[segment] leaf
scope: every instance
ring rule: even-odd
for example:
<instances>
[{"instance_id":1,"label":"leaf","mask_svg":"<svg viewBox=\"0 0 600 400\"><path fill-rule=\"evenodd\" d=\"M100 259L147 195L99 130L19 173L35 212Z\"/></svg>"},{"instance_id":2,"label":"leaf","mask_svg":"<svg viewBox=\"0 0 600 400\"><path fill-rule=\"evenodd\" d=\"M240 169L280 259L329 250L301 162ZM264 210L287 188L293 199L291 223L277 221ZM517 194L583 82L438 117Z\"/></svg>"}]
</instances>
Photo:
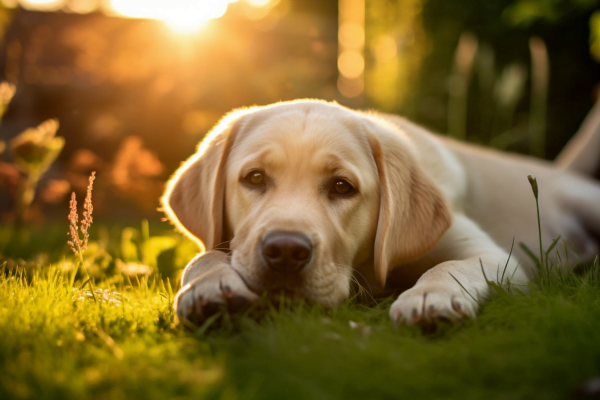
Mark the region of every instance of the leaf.
<instances>
[{"instance_id":1,"label":"leaf","mask_svg":"<svg viewBox=\"0 0 600 400\"><path fill-rule=\"evenodd\" d=\"M178 244L175 238L167 236L154 236L144 241L141 246L141 260L144 264L149 265L155 268L157 267L157 260L160 254L165 251L173 248Z\"/></svg>"},{"instance_id":2,"label":"leaf","mask_svg":"<svg viewBox=\"0 0 600 400\"><path fill-rule=\"evenodd\" d=\"M549 253L554 249L561 237L561 235L559 235L552 243L548 249L547 249L545 253L546 257L548 257Z\"/></svg>"},{"instance_id":3,"label":"leaf","mask_svg":"<svg viewBox=\"0 0 600 400\"><path fill-rule=\"evenodd\" d=\"M513 240L511 246L511 247L508 258L506 262L505 266L503 270L501 280L500 278L500 283L504 282L504 278L506 270L508 266L510 259L511 258L514 246L514 242L515 238L513 236Z\"/></svg>"},{"instance_id":4,"label":"leaf","mask_svg":"<svg viewBox=\"0 0 600 400\"><path fill-rule=\"evenodd\" d=\"M455 276L450 273L450 275L460 286L477 304L480 304L478 300L472 295L471 294L462 284Z\"/></svg>"},{"instance_id":5,"label":"leaf","mask_svg":"<svg viewBox=\"0 0 600 400\"><path fill-rule=\"evenodd\" d=\"M533 260L535 264L539 266L540 262L538 258L527 246L524 242L519 242L519 245L524 252Z\"/></svg>"},{"instance_id":6,"label":"leaf","mask_svg":"<svg viewBox=\"0 0 600 400\"><path fill-rule=\"evenodd\" d=\"M590 52L596 61L600 61L600 11L595 11L591 16L589 20L590 35L589 39L590 47Z\"/></svg>"},{"instance_id":7,"label":"leaf","mask_svg":"<svg viewBox=\"0 0 600 400\"><path fill-rule=\"evenodd\" d=\"M135 241L139 240L140 235L139 231L133 228L128 228L123 229L121 236L121 258L126 262L132 262L139 261L139 255L137 246Z\"/></svg>"}]
</instances>

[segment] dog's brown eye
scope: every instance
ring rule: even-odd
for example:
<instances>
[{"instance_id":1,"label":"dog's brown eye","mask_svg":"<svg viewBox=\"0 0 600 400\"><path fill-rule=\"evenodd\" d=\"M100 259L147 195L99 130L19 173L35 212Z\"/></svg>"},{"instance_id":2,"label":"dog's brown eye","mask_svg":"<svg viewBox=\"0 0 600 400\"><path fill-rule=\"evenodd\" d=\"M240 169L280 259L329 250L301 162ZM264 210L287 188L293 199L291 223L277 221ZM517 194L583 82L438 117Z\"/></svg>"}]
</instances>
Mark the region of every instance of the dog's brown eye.
<instances>
[{"instance_id":1,"label":"dog's brown eye","mask_svg":"<svg viewBox=\"0 0 600 400\"><path fill-rule=\"evenodd\" d=\"M257 171L254 171L250 173L245 178L247 182L253 185L260 185L264 183L264 176L261 172Z\"/></svg>"},{"instance_id":2,"label":"dog's brown eye","mask_svg":"<svg viewBox=\"0 0 600 400\"><path fill-rule=\"evenodd\" d=\"M349 194L353 191L354 188L347 181L343 180L337 180L334 184L334 188L337 193L340 194L344 195Z\"/></svg>"}]
</instances>

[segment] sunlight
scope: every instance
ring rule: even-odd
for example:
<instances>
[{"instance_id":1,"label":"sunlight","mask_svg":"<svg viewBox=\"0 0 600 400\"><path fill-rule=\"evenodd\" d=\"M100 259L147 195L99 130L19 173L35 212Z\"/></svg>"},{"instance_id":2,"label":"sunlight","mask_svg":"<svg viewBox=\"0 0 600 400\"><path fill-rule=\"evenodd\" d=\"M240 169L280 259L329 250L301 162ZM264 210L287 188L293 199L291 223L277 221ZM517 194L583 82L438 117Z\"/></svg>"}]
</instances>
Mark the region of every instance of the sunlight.
<instances>
[{"instance_id":1,"label":"sunlight","mask_svg":"<svg viewBox=\"0 0 600 400\"><path fill-rule=\"evenodd\" d=\"M364 78L365 60L364 56L365 34L365 0L339 0L338 52L338 65L339 75L337 84L339 92L344 96L348 98L356 98L362 94L364 90Z\"/></svg>"},{"instance_id":2,"label":"sunlight","mask_svg":"<svg viewBox=\"0 0 600 400\"><path fill-rule=\"evenodd\" d=\"M20 3L23 8L27 9L43 11L55 11L59 9L65 5L66 0L22 0Z\"/></svg>"},{"instance_id":3,"label":"sunlight","mask_svg":"<svg viewBox=\"0 0 600 400\"><path fill-rule=\"evenodd\" d=\"M228 4L238 0L204 0L200 1L178 0L163 1L157 0L111 0L110 4L113 11L122 16L137 18L144 18L162 20L166 22L173 30L184 33L194 31L200 28L207 20L218 18L224 15L227 10Z\"/></svg>"},{"instance_id":4,"label":"sunlight","mask_svg":"<svg viewBox=\"0 0 600 400\"><path fill-rule=\"evenodd\" d=\"M101 1L95 0L0 0L0 3L7 7L12 8L19 6L29 10L40 11L54 11L65 10L70 12L85 13L101 10L108 14L122 17L159 20L163 21L173 30L180 33L189 33L199 30L208 20L222 17L227 11L229 4L240 0L105 0ZM268 10L279 2L272 0L242 0L256 10Z\"/></svg>"},{"instance_id":5,"label":"sunlight","mask_svg":"<svg viewBox=\"0 0 600 400\"><path fill-rule=\"evenodd\" d=\"M246 0L247 2L256 7L263 7L267 5L272 1L270 0Z\"/></svg>"}]
</instances>

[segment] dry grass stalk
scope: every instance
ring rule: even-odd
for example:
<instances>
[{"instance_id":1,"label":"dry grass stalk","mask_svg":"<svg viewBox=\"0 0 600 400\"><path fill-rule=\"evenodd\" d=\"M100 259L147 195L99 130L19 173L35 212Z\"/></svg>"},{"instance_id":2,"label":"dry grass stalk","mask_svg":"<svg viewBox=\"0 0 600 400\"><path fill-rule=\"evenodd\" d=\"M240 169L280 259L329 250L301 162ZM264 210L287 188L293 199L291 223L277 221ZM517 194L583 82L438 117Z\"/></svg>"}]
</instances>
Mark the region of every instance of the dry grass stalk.
<instances>
[{"instance_id":1,"label":"dry grass stalk","mask_svg":"<svg viewBox=\"0 0 600 400\"><path fill-rule=\"evenodd\" d=\"M70 223L69 230L70 228L70 235L72 240L67 242L75 254L78 254L81 250L81 243L79 238L78 229L78 219L77 204L75 192L72 192L70 203L70 212L68 216Z\"/></svg>"},{"instance_id":2,"label":"dry grass stalk","mask_svg":"<svg viewBox=\"0 0 600 400\"><path fill-rule=\"evenodd\" d=\"M90 174L84 205L83 219L81 221L81 227L78 229L78 217L77 204L75 192L72 192L70 204L70 211L68 217L70 223L69 232L71 240L67 242L75 254L79 256L81 264L86 272L87 280L92 290L92 295L96 301L91 280L84 263L83 256L83 251L87 250L89 235L88 230L93 221L92 214L93 211L92 196L93 183L95 179L95 171ZM80 229L83 235L83 239L80 240L79 231Z\"/></svg>"},{"instance_id":3,"label":"dry grass stalk","mask_svg":"<svg viewBox=\"0 0 600 400\"><path fill-rule=\"evenodd\" d=\"M83 240L83 244L82 248L83 250L87 249L88 240L89 236L88 230L93 221L92 213L93 213L92 195L93 183L95 179L95 171L93 171L89 178L89 182L86 193L86 197L84 203L84 208L83 217L84 217L81 221L81 231L84 237Z\"/></svg>"},{"instance_id":4,"label":"dry grass stalk","mask_svg":"<svg viewBox=\"0 0 600 400\"><path fill-rule=\"evenodd\" d=\"M87 249L89 234L88 230L93 221L92 213L93 213L92 193L93 187L93 183L95 179L95 171L90 174L84 205L83 219L81 221L81 227L80 229L83 235L83 240L81 240L79 236L77 202L75 192L72 192L70 204L70 212L68 218L70 222L70 235L72 240L68 242L75 254L80 256L83 265L82 253Z\"/></svg>"}]
</instances>

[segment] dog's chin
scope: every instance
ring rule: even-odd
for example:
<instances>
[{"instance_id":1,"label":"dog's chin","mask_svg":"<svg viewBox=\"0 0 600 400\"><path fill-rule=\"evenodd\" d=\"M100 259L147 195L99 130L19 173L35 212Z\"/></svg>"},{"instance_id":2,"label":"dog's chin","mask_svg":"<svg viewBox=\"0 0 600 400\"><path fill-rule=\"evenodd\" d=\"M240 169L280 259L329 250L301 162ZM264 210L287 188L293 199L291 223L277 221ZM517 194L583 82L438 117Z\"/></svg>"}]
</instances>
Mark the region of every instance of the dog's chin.
<instances>
[{"instance_id":1,"label":"dog's chin","mask_svg":"<svg viewBox=\"0 0 600 400\"><path fill-rule=\"evenodd\" d=\"M276 303L283 301L304 301L312 304L317 303L328 307L332 307L340 303L349 296L344 293L335 293L339 290L334 290L323 295L313 288L308 277L302 274L286 274L273 271L267 271L260 273L247 274L247 272L238 270L238 272L250 290L260 295L265 294L268 299Z\"/></svg>"},{"instance_id":2,"label":"dog's chin","mask_svg":"<svg viewBox=\"0 0 600 400\"><path fill-rule=\"evenodd\" d=\"M272 271L266 271L266 272L250 274L242 272L239 272L249 289L258 294L266 293L269 298L278 299L283 297L290 298L302 298L306 300L310 300L306 294L306 289L307 283L305 277L299 274L285 274Z\"/></svg>"},{"instance_id":3,"label":"dog's chin","mask_svg":"<svg viewBox=\"0 0 600 400\"><path fill-rule=\"evenodd\" d=\"M291 290L286 288L275 288L270 290L263 292L267 299L273 303L273 304L278 305L282 303L287 304L292 304L302 302L313 303L313 301L295 290Z\"/></svg>"},{"instance_id":4,"label":"dog's chin","mask_svg":"<svg viewBox=\"0 0 600 400\"><path fill-rule=\"evenodd\" d=\"M334 307L341 303L346 298L341 296L334 298L330 296L324 297L314 295L309 287L293 289L290 289L286 287L277 287L263 292L269 300L276 304L283 302L291 304L302 301L311 304L319 304L326 307Z\"/></svg>"}]
</instances>

